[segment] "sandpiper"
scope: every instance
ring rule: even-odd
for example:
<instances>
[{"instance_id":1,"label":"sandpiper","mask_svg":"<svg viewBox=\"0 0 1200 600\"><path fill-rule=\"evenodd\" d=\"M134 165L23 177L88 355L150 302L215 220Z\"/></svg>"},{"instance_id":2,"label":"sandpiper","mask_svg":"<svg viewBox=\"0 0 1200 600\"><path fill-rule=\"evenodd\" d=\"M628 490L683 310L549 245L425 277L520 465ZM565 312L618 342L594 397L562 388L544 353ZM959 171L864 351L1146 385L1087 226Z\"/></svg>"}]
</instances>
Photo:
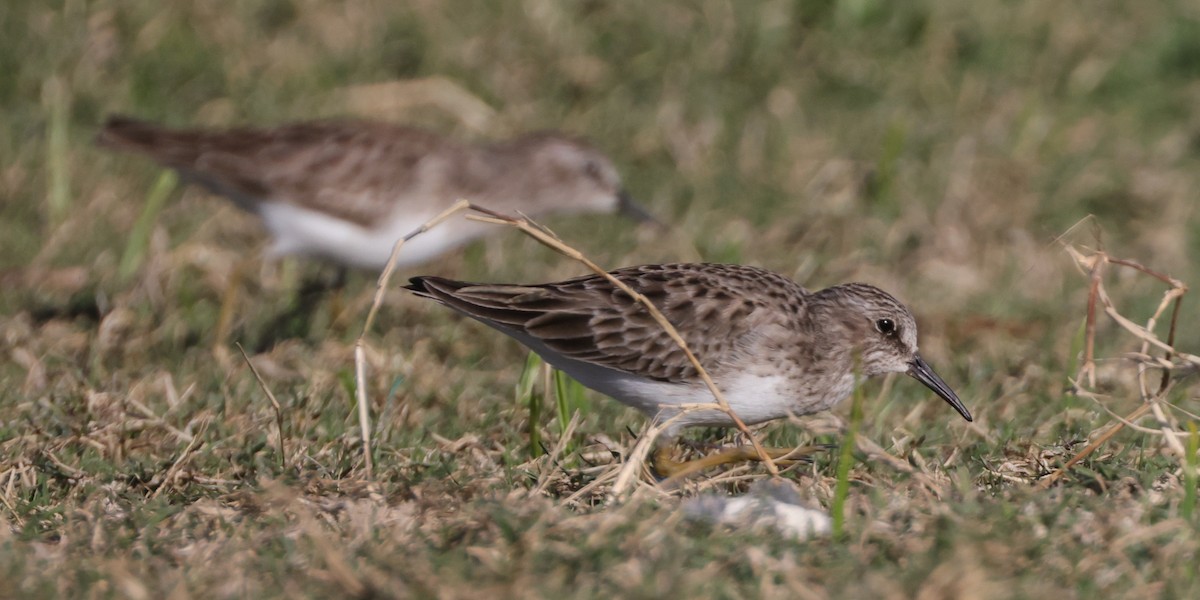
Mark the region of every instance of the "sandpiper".
<instances>
[{"instance_id":1,"label":"sandpiper","mask_svg":"<svg viewBox=\"0 0 1200 600\"><path fill-rule=\"evenodd\" d=\"M272 128L240 128L220 130L172 129L118 115L109 119L96 140L101 146L143 154L259 216L274 240L268 251L271 256L299 255L322 258L342 266L379 270L386 264L395 241L463 198L502 213L535 216L556 213L624 213L643 221L653 219L629 197L611 160L583 141L555 133L534 134L499 143L472 146L417 128L368 121L325 121L288 124ZM398 255L398 268L428 261L493 229L489 225L455 218L411 240Z\"/></svg>"},{"instance_id":2,"label":"sandpiper","mask_svg":"<svg viewBox=\"0 0 1200 600\"><path fill-rule=\"evenodd\" d=\"M669 264L627 267L610 274L648 298L677 329L726 398L732 410L747 424L827 410L848 396L862 378L896 372L908 374L930 388L969 422L973 417L954 392L918 353L915 317L901 302L877 287L861 283L849 283L811 292L784 276L755 267L717 264ZM730 416L718 410L683 411L681 406L715 401L686 356L641 305L602 276L592 275L554 283L531 285L476 284L429 276L412 278L407 288L509 335L585 385L657 419L674 419L663 436L669 441L687 426L733 426ZM671 475L688 468L655 460L660 473ZM750 458L747 453L734 453L729 457Z\"/></svg>"}]
</instances>

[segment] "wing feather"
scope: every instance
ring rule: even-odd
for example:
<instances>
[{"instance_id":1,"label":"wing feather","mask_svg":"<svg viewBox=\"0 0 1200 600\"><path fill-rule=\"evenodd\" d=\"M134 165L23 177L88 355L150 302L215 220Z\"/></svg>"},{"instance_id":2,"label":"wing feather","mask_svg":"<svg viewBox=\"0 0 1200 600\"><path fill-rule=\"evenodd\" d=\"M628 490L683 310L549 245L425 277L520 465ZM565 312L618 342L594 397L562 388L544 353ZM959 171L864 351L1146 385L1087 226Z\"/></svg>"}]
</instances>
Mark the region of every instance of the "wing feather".
<instances>
[{"instance_id":1,"label":"wing feather","mask_svg":"<svg viewBox=\"0 0 1200 600\"><path fill-rule=\"evenodd\" d=\"M388 124L357 121L322 121L288 124L273 128L240 128L220 130L175 129L124 117L111 117L98 135L98 145L143 154L217 193L230 197L242 207L253 211L261 201L284 202L331 215L369 227L396 209L394 202L401 191L412 188L420 162L434 153L441 157L442 166L461 163L467 148L428 131ZM378 169L379 164L389 164L389 169Z\"/></svg>"},{"instance_id":2,"label":"wing feather","mask_svg":"<svg viewBox=\"0 0 1200 600\"><path fill-rule=\"evenodd\" d=\"M685 354L641 305L602 276L588 276L562 282L532 286L480 285L431 277L414 277L407 289L436 300L470 316L499 326L503 330L530 336L564 357L663 381L681 381L697 375ZM611 272L616 278L650 299L679 332L707 370L718 371L723 366L718 359L751 343L759 329L783 324L803 312L805 290L787 278L757 268L734 265L678 264L632 267Z\"/></svg>"}]
</instances>

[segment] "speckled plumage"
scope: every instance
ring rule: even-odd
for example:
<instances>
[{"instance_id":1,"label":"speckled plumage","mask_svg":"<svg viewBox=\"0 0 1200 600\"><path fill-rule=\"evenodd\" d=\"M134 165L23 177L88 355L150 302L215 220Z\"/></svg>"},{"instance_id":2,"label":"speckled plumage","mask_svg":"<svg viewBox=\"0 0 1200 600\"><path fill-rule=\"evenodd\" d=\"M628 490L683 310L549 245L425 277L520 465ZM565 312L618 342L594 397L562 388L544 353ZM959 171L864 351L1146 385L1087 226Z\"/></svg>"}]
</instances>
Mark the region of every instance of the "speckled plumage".
<instances>
[{"instance_id":1,"label":"speckled plumage","mask_svg":"<svg viewBox=\"0 0 1200 600\"><path fill-rule=\"evenodd\" d=\"M856 383L855 372L867 377L904 371L926 384L970 421L970 415L953 392L918 355L915 319L903 304L877 287L854 282L811 292L782 275L754 267L713 264L668 264L623 268L610 273L652 301L680 333L740 417L749 424L826 410L849 395ZM435 277L413 277L408 288L512 336L585 385L658 418L672 417L682 404L713 402L712 397L683 353L641 305L602 276L592 275L555 283L522 286L466 283ZM695 425L732 425L727 416L715 410L683 414L673 429Z\"/></svg>"},{"instance_id":2,"label":"speckled plumage","mask_svg":"<svg viewBox=\"0 0 1200 600\"><path fill-rule=\"evenodd\" d=\"M583 141L552 133L533 134L502 143L469 145L420 129L368 121L325 121L289 124L271 128L240 128L220 130L173 129L122 117L112 117L96 139L101 146L143 154L260 216L274 239L271 254L316 256L347 266L379 269L387 262L393 242L463 198L501 212L534 216L555 213L608 213L623 210L645 218L623 190L621 180L610 160ZM401 266L422 262L496 228L456 218L413 240L398 258Z\"/></svg>"}]
</instances>

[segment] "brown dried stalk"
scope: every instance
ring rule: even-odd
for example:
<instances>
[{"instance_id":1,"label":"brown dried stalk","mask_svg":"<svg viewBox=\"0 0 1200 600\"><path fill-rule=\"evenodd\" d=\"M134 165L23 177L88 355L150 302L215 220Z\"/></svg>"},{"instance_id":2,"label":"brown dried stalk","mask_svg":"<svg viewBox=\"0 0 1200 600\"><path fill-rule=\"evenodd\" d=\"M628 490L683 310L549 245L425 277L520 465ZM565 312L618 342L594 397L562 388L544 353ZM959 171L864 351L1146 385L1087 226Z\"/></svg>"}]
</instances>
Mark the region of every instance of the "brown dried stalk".
<instances>
[{"instance_id":1,"label":"brown dried stalk","mask_svg":"<svg viewBox=\"0 0 1200 600\"><path fill-rule=\"evenodd\" d=\"M1096 323L1096 304L1102 305L1106 314L1121 327L1142 341L1141 355L1150 358L1151 345L1166 354L1160 362L1163 373L1157 390L1151 394L1145 384L1144 375L1150 363L1144 359L1138 363L1138 378L1143 404L1124 418L1120 418L1091 443L1054 472L1042 479L1041 486L1047 488L1062 477L1073 466L1093 452L1126 426L1152 411L1159 421L1163 436L1174 450L1182 456L1183 448L1160 405L1169 387L1173 357L1200 367L1200 357L1177 351L1174 344L1181 302L1188 289L1183 282L1131 260L1114 258L1102 251L1095 251L1086 256L1069 244L1064 248L1089 276L1089 284L1084 361L1073 385L1079 389L1085 376L1090 387L1095 387L1095 369L1094 350ZM1103 268L1109 264L1133 269L1155 278L1170 286L1144 328L1120 314L1116 309L1103 284ZM1168 306L1173 306L1166 343L1162 341L1153 331Z\"/></svg>"},{"instance_id":2,"label":"brown dried stalk","mask_svg":"<svg viewBox=\"0 0 1200 600\"><path fill-rule=\"evenodd\" d=\"M366 367L365 338L371 327L381 305L386 288L392 274L400 251L406 242L436 226L456 213L466 209L471 206L467 200L460 200L446 210L396 242L386 265L377 282L374 298L361 332L355 343L355 368L356 396L364 457L364 466L368 478L372 477L373 469L370 430L370 417L366 391Z\"/></svg>"},{"instance_id":3,"label":"brown dried stalk","mask_svg":"<svg viewBox=\"0 0 1200 600\"><path fill-rule=\"evenodd\" d=\"M279 449L281 470L286 470L287 466L286 461L284 429L284 421L280 404L248 356L240 343L236 345L262 390L266 395L272 405L275 415L279 438Z\"/></svg>"}]
</instances>

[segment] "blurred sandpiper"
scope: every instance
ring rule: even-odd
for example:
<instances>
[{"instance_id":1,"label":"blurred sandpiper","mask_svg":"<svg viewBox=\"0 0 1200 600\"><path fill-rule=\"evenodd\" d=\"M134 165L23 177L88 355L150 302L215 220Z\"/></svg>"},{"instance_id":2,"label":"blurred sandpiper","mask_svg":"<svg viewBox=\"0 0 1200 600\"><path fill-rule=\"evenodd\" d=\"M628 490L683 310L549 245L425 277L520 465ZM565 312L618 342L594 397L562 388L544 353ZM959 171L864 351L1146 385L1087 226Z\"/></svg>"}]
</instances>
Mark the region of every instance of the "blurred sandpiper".
<instances>
[{"instance_id":1,"label":"blurred sandpiper","mask_svg":"<svg viewBox=\"0 0 1200 600\"><path fill-rule=\"evenodd\" d=\"M557 133L537 133L494 144L468 145L422 129L368 121L325 121L288 124L272 128L174 129L120 116L110 118L97 138L100 146L143 154L259 216L273 239L268 255L320 257L341 266L379 270L386 264L395 242L462 198L506 214L540 215L621 212L641 220L653 219L629 197L612 162L587 142ZM398 268L424 262L497 228L460 218L446 222L406 243L397 260Z\"/></svg>"},{"instance_id":2,"label":"blurred sandpiper","mask_svg":"<svg viewBox=\"0 0 1200 600\"><path fill-rule=\"evenodd\" d=\"M973 417L954 392L918 353L916 320L904 304L877 287L854 282L811 292L784 276L755 267L714 264L667 264L632 267L611 271L611 275L648 298L676 328L741 420L748 424L827 410L848 396L864 377L904 372L930 388L969 422ZM688 426L733 426L730 416L719 410L684 410L685 405L715 402L686 355L639 303L603 276L593 275L559 282L534 285L475 284L434 277L414 277L407 288L511 336L583 384L661 421L674 418L663 437L668 441ZM697 465L672 462L656 452L655 468L664 476L694 470ZM755 457L739 449L702 460L705 466ZM791 451L772 449L774 457Z\"/></svg>"}]
</instances>

